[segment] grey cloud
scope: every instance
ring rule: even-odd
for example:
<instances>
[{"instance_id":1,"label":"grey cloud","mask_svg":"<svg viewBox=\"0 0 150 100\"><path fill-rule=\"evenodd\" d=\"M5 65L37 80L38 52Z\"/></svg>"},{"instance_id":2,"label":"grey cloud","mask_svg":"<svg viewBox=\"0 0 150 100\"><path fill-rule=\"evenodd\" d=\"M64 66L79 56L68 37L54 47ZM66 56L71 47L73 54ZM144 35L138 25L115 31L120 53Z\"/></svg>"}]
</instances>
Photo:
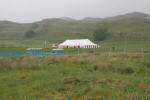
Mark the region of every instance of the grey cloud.
<instances>
[{"instance_id":1,"label":"grey cloud","mask_svg":"<svg viewBox=\"0 0 150 100\"><path fill-rule=\"evenodd\" d=\"M146 13L150 14L150 8L149 3L150 5L150 0L0 0L0 20L9 20L19 22L31 22L39 20L46 18L59 17L63 17L65 16L74 18L79 19L86 17L105 17L117 15L126 13L131 12L137 11Z\"/></svg>"}]
</instances>

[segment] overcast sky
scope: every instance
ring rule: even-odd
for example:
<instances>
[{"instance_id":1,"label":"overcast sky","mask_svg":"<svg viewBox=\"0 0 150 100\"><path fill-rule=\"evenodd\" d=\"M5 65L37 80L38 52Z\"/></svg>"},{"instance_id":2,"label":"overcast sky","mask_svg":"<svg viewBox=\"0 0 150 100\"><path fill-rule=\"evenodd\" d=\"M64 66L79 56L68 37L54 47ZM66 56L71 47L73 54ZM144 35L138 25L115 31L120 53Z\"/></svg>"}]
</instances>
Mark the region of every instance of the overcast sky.
<instances>
[{"instance_id":1,"label":"overcast sky","mask_svg":"<svg viewBox=\"0 0 150 100\"><path fill-rule=\"evenodd\" d=\"M118 15L136 11L145 13L150 14L150 0L0 0L0 20L6 20L18 22L22 22L24 23L29 22L38 21L45 18L62 17L67 16L65 17L70 17L78 19L81 19L85 17L100 17L100 18Z\"/></svg>"}]
</instances>

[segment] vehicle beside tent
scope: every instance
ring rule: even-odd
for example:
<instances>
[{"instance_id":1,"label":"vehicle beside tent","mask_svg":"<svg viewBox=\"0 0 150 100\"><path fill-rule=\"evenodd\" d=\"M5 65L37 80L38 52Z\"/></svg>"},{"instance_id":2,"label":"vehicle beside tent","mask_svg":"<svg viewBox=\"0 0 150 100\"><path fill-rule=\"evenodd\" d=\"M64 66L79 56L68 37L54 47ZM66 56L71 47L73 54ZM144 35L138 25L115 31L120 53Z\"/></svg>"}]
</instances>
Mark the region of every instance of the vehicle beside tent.
<instances>
[{"instance_id":1,"label":"vehicle beside tent","mask_svg":"<svg viewBox=\"0 0 150 100\"><path fill-rule=\"evenodd\" d=\"M100 46L94 43L88 39L75 39L73 40L67 40L62 43L58 45L58 48L99 48Z\"/></svg>"}]
</instances>

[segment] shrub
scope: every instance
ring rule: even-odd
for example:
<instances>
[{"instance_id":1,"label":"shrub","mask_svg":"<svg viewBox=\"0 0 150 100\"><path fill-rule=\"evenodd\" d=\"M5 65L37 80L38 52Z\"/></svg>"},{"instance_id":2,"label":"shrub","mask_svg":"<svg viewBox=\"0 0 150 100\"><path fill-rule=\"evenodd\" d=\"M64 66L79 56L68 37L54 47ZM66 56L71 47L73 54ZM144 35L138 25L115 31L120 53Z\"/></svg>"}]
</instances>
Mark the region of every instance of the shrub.
<instances>
[{"instance_id":1,"label":"shrub","mask_svg":"<svg viewBox=\"0 0 150 100\"><path fill-rule=\"evenodd\" d=\"M29 30L31 31L27 31L25 34L26 39L27 38L31 38L35 37L36 33L32 30Z\"/></svg>"},{"instance_id":2,"label":"shrub","mask_svg":"<svg viewBox=\"0 0 150 100\"><path fill-rule=\"evenodd\" d=\"M135 72L135 71L132 67L129 67L122 69L121 72L127 74L131 74Z\"/></svg>"},{"instance_id":3,"label":"shrub","mask_svg":"<svg viewBox=\"0 0 150 100\"><path fill-rule=\"evenodd\" d=\"M96 41L101 41L105 39L106 39L107 33L107 29L105 28L100 28L96 30L95 29L93 36Z\"/></svg>"}]
</instances>

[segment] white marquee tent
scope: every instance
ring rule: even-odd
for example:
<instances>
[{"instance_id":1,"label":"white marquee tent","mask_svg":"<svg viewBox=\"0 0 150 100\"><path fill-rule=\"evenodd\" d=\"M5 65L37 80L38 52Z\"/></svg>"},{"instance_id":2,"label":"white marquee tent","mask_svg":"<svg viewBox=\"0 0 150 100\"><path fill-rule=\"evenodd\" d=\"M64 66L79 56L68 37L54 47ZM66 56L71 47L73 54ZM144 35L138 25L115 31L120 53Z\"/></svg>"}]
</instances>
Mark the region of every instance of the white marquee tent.
<instances>
[{"instance_id":1,"label":"white marquee tent","mask_svg":"<svg viewBox=\"0 0 150 100\"><path fill-rule=\"evenodd\" d=\"M58 48L99 48L100 46L92 42L88 39L76 39L74 40L67 40L62 43L58 45Z\"/></svg>"}]
</instances>

